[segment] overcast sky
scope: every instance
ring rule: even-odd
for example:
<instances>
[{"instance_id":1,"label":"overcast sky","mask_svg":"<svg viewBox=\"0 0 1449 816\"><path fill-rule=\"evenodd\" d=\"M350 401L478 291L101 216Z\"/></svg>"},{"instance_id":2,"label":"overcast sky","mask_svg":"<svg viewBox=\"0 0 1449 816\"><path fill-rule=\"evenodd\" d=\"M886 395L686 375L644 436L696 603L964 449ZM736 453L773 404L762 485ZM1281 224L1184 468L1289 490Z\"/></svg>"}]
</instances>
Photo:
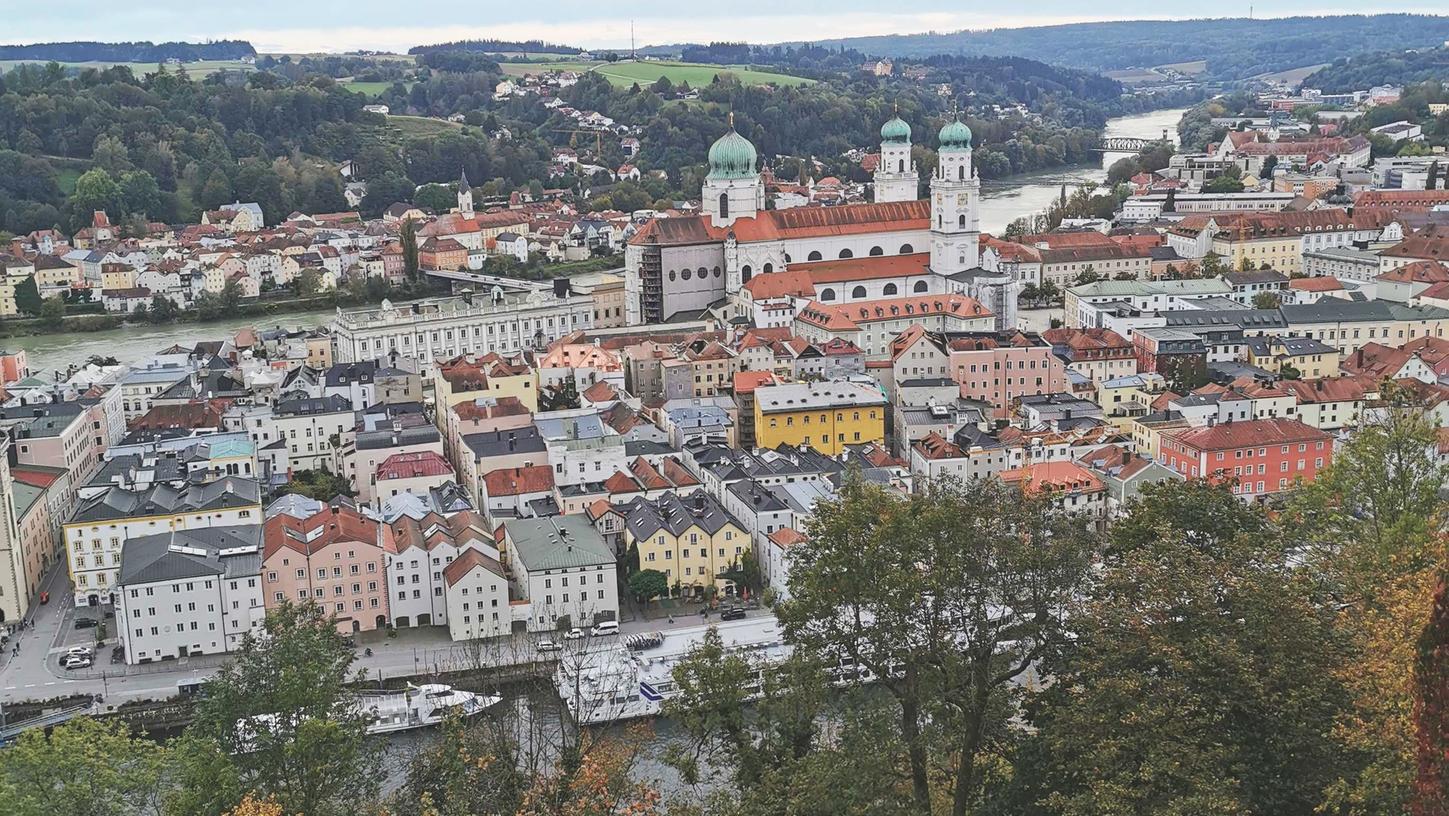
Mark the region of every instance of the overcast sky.
<instances>
[{"instance_id":1,"label":"overcast sky","mask_svg":"<svg viewBox=\"0 0 1449 816\"><path fill-rule=\"evenodd\" d=\"M1251 3L1234 0L1209 6L1177 0L1119 0L1109 7L1072 0L1038 0L1025 10L1006 3L1004 13L987 11L992 5L951 0L911 0L906 4L852 0L720 0L714 3L678 0L633 0L627 3L567 0L538 3L490 0L434 0L413 4L389 0L250 0L238 4L195 0L43 0L0 0L0 43L19 43L64 40L161 40L247 39L261 52L333 52L357 49L404 50L411 45L467 38L542 39L590 48L628 47L631 16L639 45L728 39L767 42L881 34L1023 26L1111 19L1162 19L1201 16L1205 7L1218 16L1247 16ZM1412 0L1390 7L1373 0L1359 7L1341 0L1330 6L1310 0L1271 0L1251 4L1256 17L1398 11L1444 13L1444 3Z\"/></svg>"}]
</instances>

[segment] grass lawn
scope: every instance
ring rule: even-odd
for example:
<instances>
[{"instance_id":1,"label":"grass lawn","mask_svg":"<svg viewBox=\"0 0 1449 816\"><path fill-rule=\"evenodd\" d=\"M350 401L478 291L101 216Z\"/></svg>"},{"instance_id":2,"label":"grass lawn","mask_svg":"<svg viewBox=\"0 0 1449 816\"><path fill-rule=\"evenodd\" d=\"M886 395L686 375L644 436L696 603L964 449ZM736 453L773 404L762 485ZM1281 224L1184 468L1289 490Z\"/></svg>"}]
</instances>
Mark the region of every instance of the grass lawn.
<instances>
[{"instance_id":1,"label":"grass lawn","mask_svg":"<svg viewBox=\"0 0 1449 816\"><path fill-rule=\"evenodd\" d=\"M617 86L628 86L636 83L647 85L664 76L674 83L688 82L692 87L710 83L718 73L727 72L739 78L742 83L750 85L776 84L782 86L795 86L812 84L814 80L761 70L754 70L744 67L656 61L582 63L577 61L553 61L538 63L502 63L505 74L519 75L550 70L590 70L605 77Z\"/></svg>"},{"instance_id":2,"label":"grass lawn","mask_svg":"<svg viewBox=\"0 0 1449 816\"><path fill-rule=\"evenodd\" d=\"M352 92L362 93L374 97L379 95L384 91L392 87L394 83L390 81L354 81L341 82L343 88ZM404 86L410 89L415 82L403 82Z\"/></svg>"},{"instance_id":3,"label":"grass lawn","mask_svg":"<svg viewBox=\"0 0 1449 816\"><path fill-rule=\"evenodd\" d=\"M433 118L401 115L389 115L386 124L378 127L365 126L365 132L385 143L398 146L412 139L434 137L449 131L462 128L461 124Z\"/></svg>"},{"instance_id":4,"label":"grass lawn","mask_svg":"<svg viewBox=\"0 0 1449 816\"><path fill-rule=\"evenodd\" d=\"M65 167L56 169L56 181L62 193L68 196L74 192L76 182L83 171L73 167Z\"/></svg>"}]
</instances>

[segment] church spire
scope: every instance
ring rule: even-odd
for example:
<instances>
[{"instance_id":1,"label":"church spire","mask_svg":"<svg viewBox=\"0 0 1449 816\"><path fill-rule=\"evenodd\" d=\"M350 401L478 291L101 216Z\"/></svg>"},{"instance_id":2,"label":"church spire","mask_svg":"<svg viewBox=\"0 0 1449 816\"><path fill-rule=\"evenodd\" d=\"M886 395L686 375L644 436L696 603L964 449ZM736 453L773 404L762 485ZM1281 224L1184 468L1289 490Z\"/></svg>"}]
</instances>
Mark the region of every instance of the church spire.
<instances>
[{"instance_id":1,"label":"church spire","mask_svg":"<svg viewBox=\"0 0 1449 816\"><path fill-rule=\"evenodd\" d=\"M461 168L460 175L459 186L457 192L458 212L465 217L472 217L474 213L474 206L473 201L472 188L467 178L465 168Z\"/></svg>"}]
</instances>

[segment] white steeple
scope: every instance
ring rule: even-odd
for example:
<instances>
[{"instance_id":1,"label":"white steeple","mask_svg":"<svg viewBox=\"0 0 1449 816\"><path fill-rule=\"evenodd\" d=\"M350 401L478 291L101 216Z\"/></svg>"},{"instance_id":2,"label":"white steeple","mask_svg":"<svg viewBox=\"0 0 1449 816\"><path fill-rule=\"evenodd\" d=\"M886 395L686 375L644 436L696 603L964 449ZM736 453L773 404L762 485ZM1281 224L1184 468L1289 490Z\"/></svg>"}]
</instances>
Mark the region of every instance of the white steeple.
<instances>
[{"instance_id":1,"label":"white steeple","mask_svg":"<svg viewBox=\"0 0 1449 816\"><path fill-rule=\"evenodd\" d=\"M939 136L938 165L930 183L932 207L931 240L931 269L937 274L949 276L980 265L978 216L979 182L972 167L971 130L956 116L954 120L941 129Z\"/></svg>"},{"instance_id":2,"label":"white steeple","mask_svg":"<svg viewBox=\"0 0 1449 816\"><path fill-rule=\"evenodd\" d=\"M465 168L461 173L457 195L458 207L459 213L465 217L472 217L474 214L474 208L472 190L467 178Z\"/></svg>"},{"instance_id":3,"label":"white steeple","mask_svg":"<svg viewBox=\"0 0 1449 816\"><path fill-rule=\"evenodd\" d=\"M918 196L918 176L916 167L911 155L911 127L900 118L898 113L881 127L881 145L879 162L874 173L874 200L878 203L916 200Z\"/></svg>"}]
</instances>

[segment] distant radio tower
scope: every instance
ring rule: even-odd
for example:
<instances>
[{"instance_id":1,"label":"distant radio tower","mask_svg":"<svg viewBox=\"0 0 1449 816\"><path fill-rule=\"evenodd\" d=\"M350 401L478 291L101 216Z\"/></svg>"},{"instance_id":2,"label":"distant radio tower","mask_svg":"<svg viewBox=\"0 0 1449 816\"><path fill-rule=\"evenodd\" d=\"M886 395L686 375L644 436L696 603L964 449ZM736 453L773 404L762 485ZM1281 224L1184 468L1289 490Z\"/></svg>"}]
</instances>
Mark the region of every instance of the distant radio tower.
<instances>
[{"instance_id":1,"label":"distant radio tower","mask_svg":"<svg viewBox=\"0 0 1449 816\"><path fill-rule=\"evenodd\" d=\"M631 60L637 60L635 45L634 23L631 19Z\"/></svg>"},{"instance_id":2,"label":"distant radio tower","mask_svg":"<svg viewBox=\"0 0 1449 816\"><path fill-rule=\"evenodd\" d=\"M1252 5L1250 5L1250 9L1248 17L1251 21L1253 18L1254 9Z\"/></svg>"}]
</instances>

